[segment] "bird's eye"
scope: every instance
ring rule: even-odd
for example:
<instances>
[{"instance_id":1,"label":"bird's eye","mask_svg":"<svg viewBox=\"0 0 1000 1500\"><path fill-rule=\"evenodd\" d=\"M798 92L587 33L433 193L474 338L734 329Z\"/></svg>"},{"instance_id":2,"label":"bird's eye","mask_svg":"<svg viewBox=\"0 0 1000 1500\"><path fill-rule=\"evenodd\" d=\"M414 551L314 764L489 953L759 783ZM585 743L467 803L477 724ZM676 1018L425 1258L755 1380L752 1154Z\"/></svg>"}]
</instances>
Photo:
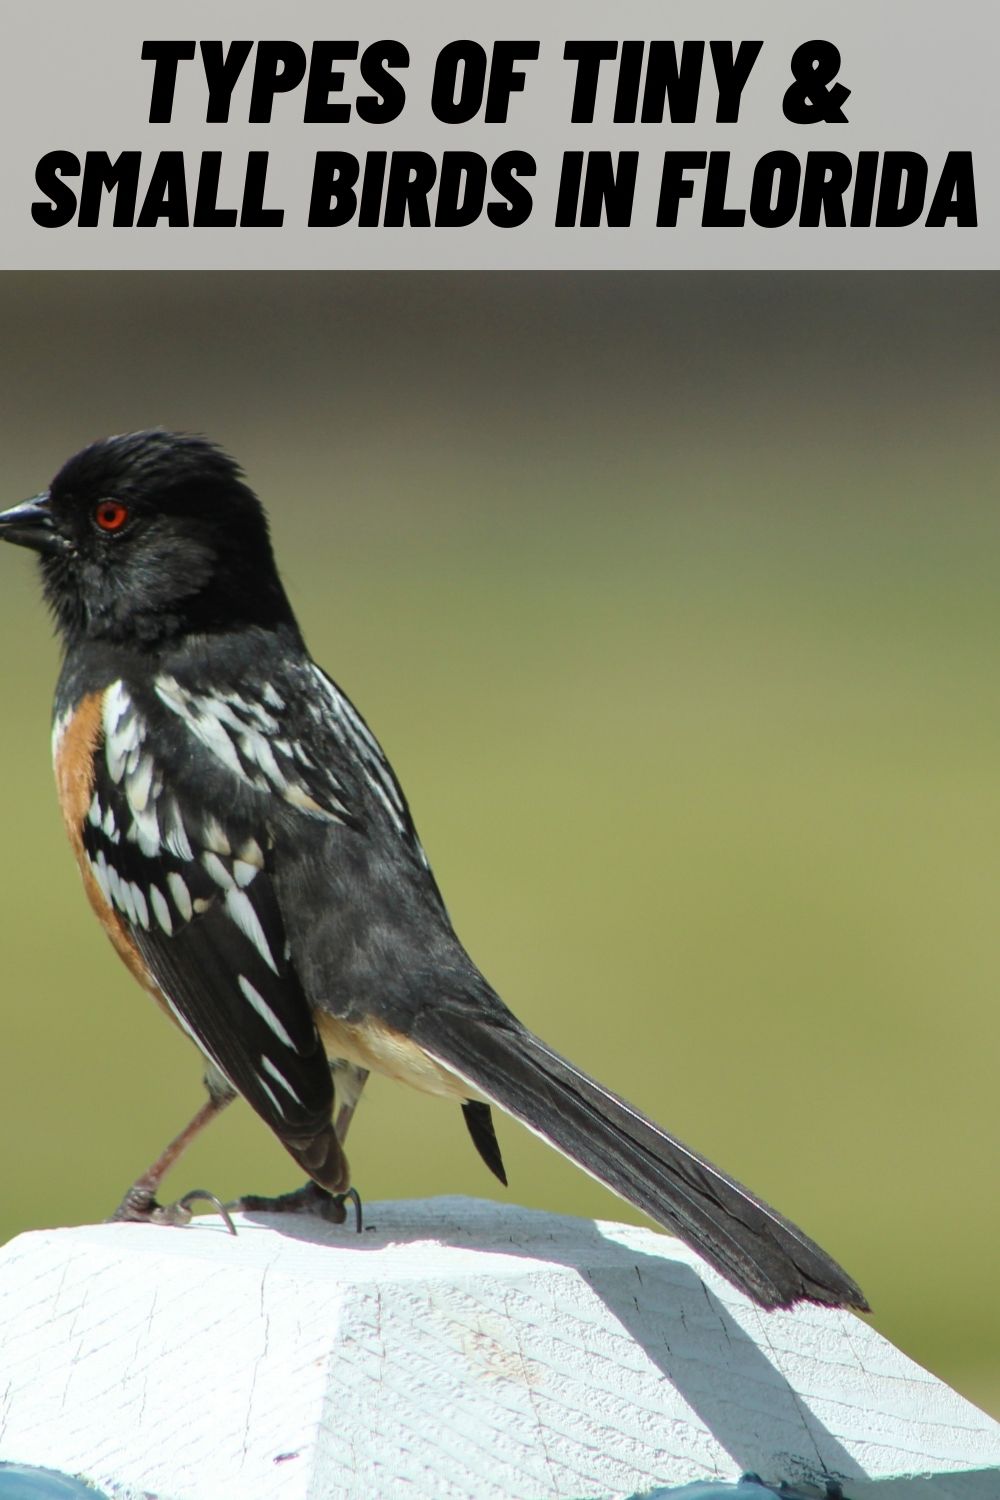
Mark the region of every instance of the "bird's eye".
<instances>
[{"instance_id":1,"label":"bird's eye","mask_svg":"<svg viewBox=\"0 0 1000 1500\"><path fill-rule=\"evenodd\" d=\"M106 532L115 532L120 530L126 522L129 516L129 511L126 506L115 500L102 500L96 507L93 514L94 521L98 528Z\"/></svg>"}]
</instances>

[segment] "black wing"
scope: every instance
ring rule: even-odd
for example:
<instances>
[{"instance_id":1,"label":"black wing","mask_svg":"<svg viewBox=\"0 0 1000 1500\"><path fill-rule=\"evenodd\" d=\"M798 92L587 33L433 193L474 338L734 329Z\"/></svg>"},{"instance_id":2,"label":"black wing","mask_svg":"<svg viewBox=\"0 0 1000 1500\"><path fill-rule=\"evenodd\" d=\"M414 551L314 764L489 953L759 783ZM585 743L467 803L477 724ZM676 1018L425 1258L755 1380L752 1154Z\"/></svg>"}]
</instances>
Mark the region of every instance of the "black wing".
<instances>
[{"instance_id":1,"label":"black wing","mask_svg":"<svg viewBox=\"0 0 1000 1500\"><path fill-rule=\"evenodd\" d=\"M224 690L205 691L182 671L158 676L148 712L161 718L156 744L174 743L174 763L197 762L203 787L215 786L210 805L229 807L220 847L218 817L206 816L204 799L165 786L162 792L169 815L176 809L195 841L193 864L199 875L209 874L214 920L194 922L184 938L191 952L182 954L176 935L138 934L143 953L155 946L150 962L204 1046L224 1047L247 1000L287 1031L310 1010L286 940L286 926L312 998L331 1011L390 1001L383 985L371 996L364 987L378 977L378 965L364 961L367 939L379 946L390 929L397 935L396 958L406 967L410 929L407 901L417 898L450 952L458 948L401 788L373 733L342 691L308 658L258 663L252 683L243 675ZM142 723L121 684L110 690L107 714L110 777L131 796L134 780L140 800L146 795L141 754L136 758L134 723ZM284 1139L288 1133L261 1104L260 1089L286 1103L273 1069L308 1101L272 1048L247 1081L239 1059L218 1065ZM495 1175L506 1180L487 1104L466 1107L465 1120L478 1151ZM234 894L226 887L230 857L241 861L236 877L244 876L240 852L247 838L262 868ZM251 932L245 901L249 900L260 928ZM242 933L243 968L232 946ZM240 997L234 996L232 972L240 973ZM117 722L116 691L127 705ZM412 954L417 970L427 955ZM190 995L193 975L199 992Z\"/></svg>"},{"instance_id":2,"label":"black wing","mask_svg":"<svg viewBox=\"0 0 1000 1500\"><path fill-rule=\"evenodd\" d=\"M84 848L99 887L121 921L174 1016L222 1076L240 1093L318 1180L337 1191L346 1173L330 1127L334 1091L327 1059L291 958L272 877L273 854L266 823L226 790L225 778L201 737L191 733L182 766L169 736L155 735L121 682L105 693L102 740L97 751L92 799L83 827Z\"/></svg>"}]
</instances>

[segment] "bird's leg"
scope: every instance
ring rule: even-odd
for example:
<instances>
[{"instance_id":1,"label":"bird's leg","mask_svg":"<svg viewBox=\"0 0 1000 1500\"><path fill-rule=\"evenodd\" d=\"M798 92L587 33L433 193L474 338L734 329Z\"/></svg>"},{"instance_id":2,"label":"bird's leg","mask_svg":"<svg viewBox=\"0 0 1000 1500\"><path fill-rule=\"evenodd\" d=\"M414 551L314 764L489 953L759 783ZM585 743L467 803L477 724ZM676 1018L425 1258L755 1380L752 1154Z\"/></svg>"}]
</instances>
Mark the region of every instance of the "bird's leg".
<instances>
[{"instance_id":1,"label":"bird's leg","mask_svg":"<svg viewBox=\"0 0 1000 1500\"><path fill-rule=\"evenodd\" d=\"M338 1139L343 1145L364 1086L369 1076L368 1070L346 1063L333 1064L335 1087L340 1102L336 1117L335 1128Z\"/></svg>"},{"instance_id":2,"label":"bird's leg","mask_svg":"<svg viewBox=\"0 0 1000 1500\"><path fill-rule=\"evenodd\" d=\"M155 1195L163 1178L190 1143L231 1101L234 1096L232 1092L213 1091L185 1129L171 1141L152 1165L129 1189L107 1222L135 1222L174 1226L187 1225L192 1217L190 1203L200 1199L213 1203L225 1220L230 1232L235 1234L235 1229L226 1208L215 1195L201 1189L192 1190L175 1203L161 1207Z\"/></svg>"}]
</instances>

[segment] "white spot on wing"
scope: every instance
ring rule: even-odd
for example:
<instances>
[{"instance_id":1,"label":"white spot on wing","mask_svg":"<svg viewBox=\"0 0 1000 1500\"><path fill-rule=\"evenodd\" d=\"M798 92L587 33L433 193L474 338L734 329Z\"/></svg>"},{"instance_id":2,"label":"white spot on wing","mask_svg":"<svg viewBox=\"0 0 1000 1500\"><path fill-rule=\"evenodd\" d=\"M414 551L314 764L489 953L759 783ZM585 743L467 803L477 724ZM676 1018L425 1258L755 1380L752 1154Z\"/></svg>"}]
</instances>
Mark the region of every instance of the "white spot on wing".
<instances>
[{"instance_id":1,"label":"white spot on wing","mask_svg":"<svg viewBox=\"0 0 1000 1500\"><path fill-rule=\"evenodd\" d=\"M119 679L105 691L102 708L102 718L105 740L105 753L108 770L113 781L119 782L126 771L134 772L140 756L143 733L142 725L123 683Z\"/></svg>"},{"instance_id":2,"label":"white spot on wing","mask_svg":"<svg viewBox=\"0 0 1000 1500\"><path fill-rule=\"evenodd\" d=\"M242 736L241 747L249 757L253 758L278 790L283 790L287 784L287 779L278 765L270 745L264 736L255 733Z\"/></svg>"},{"instance_id":3,"label":"white spot on wing","mask_svg":"<svg viewBox=\"0 0 1000 1500\"><path fill-rule=\"evenodd\" d=\"M372 790L382 803L398 828L402 831L403 826L396 803L390 799L383 781L373 776L370 772L366 770L366 778Z\"/></svg>"},{"instance_id":4,"label":"white spot on wing","mask_svg":"<svg viewBox=\"0 0 1000 1500\"><path fill-rule=\"evenodd\" d=\"M155 811L151 808L136 813L128 837L137 844L142 853L149 858L157 858L161 851L159 828Z\"/></svg>"},{"instance_id":5,"label":"white spot on wing","mask_svg":"<svg viewBox=\"0 0 1000 1500\"><path fill-rule=\"evenodd\" d=\"M269 1027L277 1038L292 1051L296 1049L289 1033L271 1007L258 991L244 976L240 975L238 979L239 986L244 996L253 1008Z\"/></svg>"},{"instance_id":6,"label":"white spot on wing","mask_svg":"<svg viewBox=\"0 0 1000 1500\"><path fill-rule=\"evenodd\" d=\"M246 841L238 851L238 858L243 862L254 865L261 870L264 866L264 855L258 843L252 838Z\"/></svg>"},{"instance_id":7,"label":"white spot on wing","mask_svg":"<svg viewBox=\"0 0 1000 1500\"><path fill-rule=\"evenodd\" d=\"M270 1100L276 1112L283 1118L287 1118L285 1109L282 1106L274 1092L265 1080L257 1073L255 1076L257 1083Z\"/></svg>"},{"instance_id":8,"label":"white spot on wing","mask_svg":"<svg viewBox=\"0 0 1000 1500\"><path fill-rule=\"evenodd\" d=\"M201 862L206 871L221 889L228 892L235 888L235 883L231 874L217 854L211 852L207 852L202 855Z\"/></svg>"},{"instance_id":9,"label":"white spot on wing","mask_svg":"<svg viewBox=\"0 0 1000 1500\"><path fill-rule=\"evenodd\" d=\"M132 886L128 880L121 878L117 870L112 866L108 866L112 874L112 888L118 907L134 924L136 920L136 912Z\"/></svg>"},{"instance_id":10,"label":"white spot on wing","mask_svg":"<svg viewBox=\"0 0 1000 1500\"><path fill-rule=\"evenodd\" d=\"M213 755L242 780L252 785L261 785L257 777L249 774L238 752L265 771L280 786L282 774L275 760L267 738L277 732L278 722L259 702L248 701L236 691L223 697L196 693L183 688L174 677L164 674L156 678L155 689L161 701L173 712Z\"/></svg>"},{"instance_id":11,"label":"white spot on wing","mask_svg":"<svg viewBox=\"0 0 1000 1500\"><path fill-rule=\"evenodd\" d=\"M261 1053L261 1064L271 1077L301 1106L303 1102L297 1092L267 1055Z\"/></svg>"},{"instance_id":12,"label":"white spot on wing","mask_svg":"<svg viewBox=\"0 0 1000 1500\"><path fill-rule=\"evenodd\" d=\"M132 897L136 920L147 932L149 929L149 912L147 902L143 892L137 883L133 882L131 886Z\"/></svg>"},{"instance_id":13,"label":"white spot on wing","mask_svg":"<svg viewBox=\"0 0 1000 1500\"><path fill-rule=\"evenodd\" d=\"M171 798L168 804L165 826L165 837L166 847L182 861L189 862L193 860L194 854L175 798Z\"/></svg>"},{"instance_id":14,"label":"white spot on wing","mask_svg":"<svg viewBox=\"0 0 1000 1500\"><path fill-rule=\"evenodd\" d=\"M112 904L112 899L109 878L109 874L104 851L100 850L96 860L90 859L90 867L107 904Z\"/></svg>"},{"instance_id":15,"label":"white spot on wing","mask_svg":"<svg viewBox=\"0 0 1000 1500\"><path fill-rule=\"evenodd\" d=\"M313 664L312 669L313 676L325 699L337 730L357 756L369 787L384 807L398 832L406 833L403 800L388 763L376 739L350 702L321 670Z\"/></svg>"},{"instance_id":16,"label":"white spot on wing","mask_svg":"<svg viewBox=\"0 0 1000 1500\"><path fill-rule=\"evenodd\" d=\"M103 705L103 718L106 732L113 733L117 728L120 722L130 710L132 706L131 700L120 678L108 687L105 694Z\"/></svg>"},{"instance_id":17,"label":"white spot on wing","mask_svg":"<svg viewBox=\"0 0 1000 1500\"><path fill-rule=\"evenodd\" d=\"M150 885L149 892L150 903L157 922L161 929L169 936L173 934L173 924L168 903L159 888L155 885Z\"/></svg>"},{"instance_id":18,"label":"white spot on wing","mask_svg":"<svg viewBox=\"0 0 1000 1500\"><path fill-rule=\"evenodd\" d=\"M216 818L210 815L204 820L203 831L203 837L207 848L218 855L227 856L231 855L231 846L224 830Z\"/></svg>"},{"instance_id":19,"label":"white spot on wing","mask_svg":"<svg viewBox=\"0 0 1000 1500\"><path fill-rule=\"evenodd\" d=\"M217 714L210 711L203 710L193 715L185 714L184 719L190 729L212 753L242 779L246 779L244 771L231 738Z\"/></svg>"},{"instance_id":20,"label":"white spot on wing","mask_svg":"<svg viewBox=\"0 0 1000 1500\"><path fill-rule=\"evenodd\" d=\"M242 768L231 740L221 723L218 714L207 711L203 705L214 704L215 700L199 699L182 688L172 676L162 674L155 679L154 688L162 703L181 720L191 733L214 755L238 775L243 776Z\"/></svg>"},{"instance_id":21,"label":"white spot on wing","mask_svg":"<svg viewBox=\"0 0 1000 1500\"><path fill-rule=\"evenodd\" d=\"M232 919L256 947L261 956L277 976L278 970L259 919L247 894L234 886L226 895L225 901L227 911Z\"/></svg>"},{"instance_id":22,"label":"white spot on wing","mask_svg":"<svg viewBox=\"0 0 1000 1500\"><path fill-rule=\"evenodd\" d=\"M278 729L278 722L259 702L246 700L240 693L231 693L227 699L207 699L203 701L220 705L220 717L225 712L228 722L235 728L239 729L248 725L265 733L272 734Z\"/></svg>"},{"instance_id":23,"label":"white spot on wing","mask_svg":"<svg viewBox=\"0 0 1000 1500\"><path fill-rule=\"evenodd\" d=\"M291 804L310 812L325 815L313 797L299 784L294 783L289 785L285 793L285 799Z\"/></svg>"},{"instance_id":24,"label":"white spot on wing","mask_svg":"<svg viewBox=\"0 0 1000 1500\"><path fill-rule=\"evenodd\" d=\"M135 771L128 777L126 789L129 802L135 812L143 812L147 806L151 789L154 769L152 757L144 753L138 760Z\"/></svg>"},{"instance_id":25,"label":"white spot on wing","mask_svg":"<svg viewBox=\"0 0 1000 1500\"><path fill-rule=\"evenodd\" d=\"M190 921L193 914L191 897L186 884L181 875L175 872L169 872L166 877L166 882L179 914L183 921Z\"/></svg>"}]
</instances>

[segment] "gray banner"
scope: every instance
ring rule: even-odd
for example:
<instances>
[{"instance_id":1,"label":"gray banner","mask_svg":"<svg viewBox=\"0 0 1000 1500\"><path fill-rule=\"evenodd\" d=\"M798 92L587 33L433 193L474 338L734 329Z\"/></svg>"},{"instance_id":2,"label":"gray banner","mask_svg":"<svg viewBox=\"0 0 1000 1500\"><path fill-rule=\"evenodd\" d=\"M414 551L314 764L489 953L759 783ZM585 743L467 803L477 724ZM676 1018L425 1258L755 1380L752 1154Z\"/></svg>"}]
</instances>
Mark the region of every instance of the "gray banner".
<instances>
[{"instance_id":1,"label":"gray banner","mask_svg":"<svg viewBox=\"0 0 1000 1500\"><path fill-rule=\"evenodd\" d=\"M945 10L904 0L848 3L556 3L337 5L301 0L294 7L181 0L167 7L106 0L97 7L36 3L6 21L0 93L4 118L2 268L993 268L999 263L997 63L1000 13L980 0L957 0ZM144 42L194 41L195 56L172 62L142 57ZM228 119L207 120L212 73L216 114L228 94ZM388 39L405 47L405 65L377 46ZM819 38L838 50L799 54L796 49ZM154 79L165 120L149 123Z\"/></svg>"}]
</instances>

